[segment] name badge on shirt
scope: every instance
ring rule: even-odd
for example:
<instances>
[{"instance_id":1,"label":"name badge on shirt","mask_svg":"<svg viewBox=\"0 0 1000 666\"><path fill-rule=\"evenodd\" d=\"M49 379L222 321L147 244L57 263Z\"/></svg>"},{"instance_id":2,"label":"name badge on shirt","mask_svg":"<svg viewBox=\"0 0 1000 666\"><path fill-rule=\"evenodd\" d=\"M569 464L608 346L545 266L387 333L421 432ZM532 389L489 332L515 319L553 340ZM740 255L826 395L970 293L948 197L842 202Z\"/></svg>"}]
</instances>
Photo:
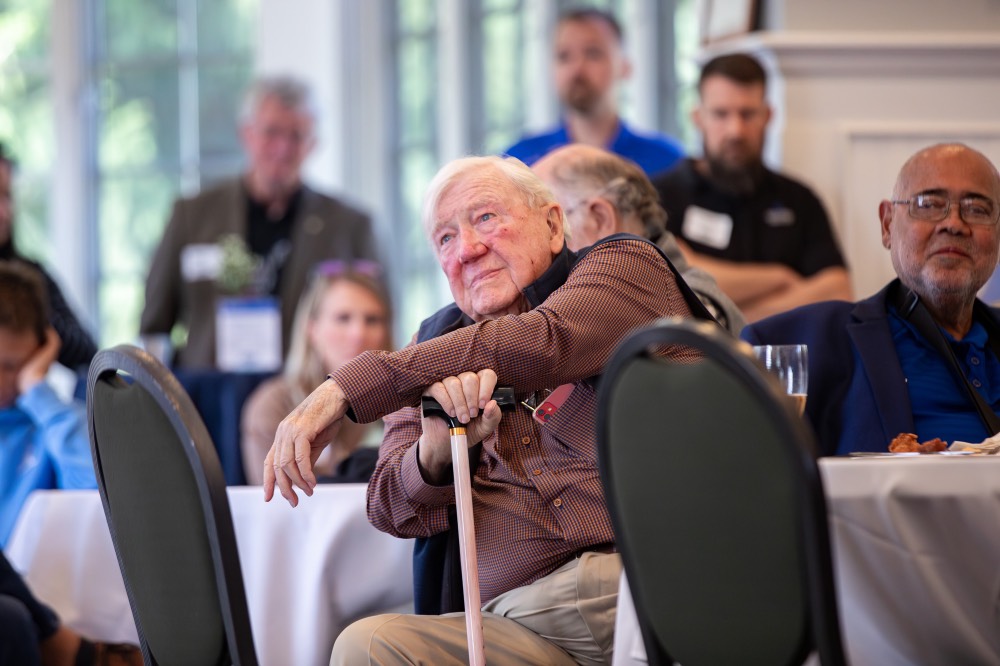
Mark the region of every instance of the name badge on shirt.
<instances>
[{"instance_id":1,"label":"name badge on shirt","mask_svg":"<svg viewBox=\"0 0 1000 666\"><path fill-rule=\"evenodd\" d=\"M271 297L249 297L245 298L223 298L217 303L216 320L216 363L220 370L234 372L269 372L279 370L282 363L281 314L278 299Z\"/></svg>"},{"instance_id":2,"label":"name badge on shirt","mask_svg":"<svg viewBox=\"0 0 1000 666\"><path fill-rule=\"evenodd\" d=\"M765 224L772 227L784 227L794 225L796 221L794 212L791 209L781 205L775 205L765 211L764 218Z\"/></svg>"},{"instance_id":3,"label":"name badge on shirt","mask_svg":"<svg viewBox=\"0 0 1000 666\"><path fill-rule=\"evenodd\" d=\"M696 206L689 206L685 212L682 227L682 236L687 239L715 249L721 250L728 247L731 239L733 224L733 220L729 215L712 211Z\"/></svg>"},{"instance_id":4,"label":"name badge on shirt","mask_svg":"<svg viewBox=\"0 0 1000 666\"><path fill-rule=\"evenodd\" d=\"M217 244L190 244L183 248L180 256L181 274L183 279L188 282L207 280L215 280L219 275L222 264L222 250Z\"/></svg>"}]
</instances>

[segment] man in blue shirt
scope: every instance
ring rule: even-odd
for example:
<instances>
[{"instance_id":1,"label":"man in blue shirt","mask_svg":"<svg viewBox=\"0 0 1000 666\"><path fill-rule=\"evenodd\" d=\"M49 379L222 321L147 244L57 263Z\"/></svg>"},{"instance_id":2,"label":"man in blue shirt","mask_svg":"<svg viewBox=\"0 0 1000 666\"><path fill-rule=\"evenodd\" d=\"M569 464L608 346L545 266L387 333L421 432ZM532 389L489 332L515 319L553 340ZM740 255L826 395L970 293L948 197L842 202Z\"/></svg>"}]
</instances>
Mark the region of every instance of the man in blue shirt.
<instances>
[{"instance_id":1,"label":"man in blue shirt","mask_svg":"<svg viewBox=\"0 0 1000 666\"><path fill-rule=\"evenodd\" d=\"M813 425L825 454L844 454L854 451L886 451L888 443L899 433L915 433L921 442L937 437L947 441L979 442L1000 430L1000 311L979 301L976 294L991 276L1000 258L1000 177L995 166L982 154L963 144L940 144L918 151L901 168L891 199L881 201L879 208L882 242L889 251L898 278L872 297L856 303L826 302L806 306L752 324L743 330L742 337L753 344L806 343L809 347L809 389L805 413Z\"/></svg>"},{"instance_id":2,"label":"man in blue shirt","mask_svg":"<svg viewBox=\"0 0 1000 666\"><path fill-rule=\"evenodd\" d=\"M58 355L60 344L58 336L49 324L44 285L37 273L25 265L13 262L0 262L0 547L5 546L24 502L33 490L60 488L75 489L96 487L85 418L79 405L69 404L60 399L45 381L46 374Z\"/></svg>"},{"instance_id":3,"label":"man in blue shirt","mask_svg":"<svg viewBox=\"0 0 1000 666\"><path fill-rule=\"evenodd\" d=\"M576 142L603 148L633 160L650 176L670 169L683 155L683 149L676 141L662 134L639 134L627 127L618 114L617 84L630 76L631 66L623 51L621 26L611 13L589 8L574 10L561 15L556 28L554 51L554 84L563 109L563 121L560 126L546 133L525 137L505 152L530 165L555 148Z\"/></svg>"}]
</instances>

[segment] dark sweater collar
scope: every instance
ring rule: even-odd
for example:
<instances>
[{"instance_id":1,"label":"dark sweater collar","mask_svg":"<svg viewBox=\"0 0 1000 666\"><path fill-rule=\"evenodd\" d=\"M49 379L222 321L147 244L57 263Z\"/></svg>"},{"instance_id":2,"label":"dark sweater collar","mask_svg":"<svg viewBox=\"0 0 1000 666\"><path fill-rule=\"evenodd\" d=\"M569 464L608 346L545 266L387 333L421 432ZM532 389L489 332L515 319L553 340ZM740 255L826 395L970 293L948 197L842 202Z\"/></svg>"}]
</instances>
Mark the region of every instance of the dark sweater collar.
<instances>
[{"instance_id":1,"label":"dark sweater collar","mask_svg":"<svg viewBox=\"0 0 1000 666\"><path fill-rule=\"evenodd\" d=\"M543 274L527 287L522 292L532 309L544 302L551 293L563 285L581 256L569 250L566 244ZM453 302L422 322L418 331L416 342L423 342L475 323L471 318L460 310Z\"/></svg>"},{"instance_id":2,"label":"dark sweater collar","mask_svg":"<svg viewBox=\"0 0 1000 666\"><path fill-rule=\"evenodd\" d=\"M527 287L522 292L528 302L530 309L535 308L545 301L553 292L564 284L573 268L581 256L569 250L565 243L560 253L554 257L553 262L543 274Z\"/></svg>"}]
</instances>

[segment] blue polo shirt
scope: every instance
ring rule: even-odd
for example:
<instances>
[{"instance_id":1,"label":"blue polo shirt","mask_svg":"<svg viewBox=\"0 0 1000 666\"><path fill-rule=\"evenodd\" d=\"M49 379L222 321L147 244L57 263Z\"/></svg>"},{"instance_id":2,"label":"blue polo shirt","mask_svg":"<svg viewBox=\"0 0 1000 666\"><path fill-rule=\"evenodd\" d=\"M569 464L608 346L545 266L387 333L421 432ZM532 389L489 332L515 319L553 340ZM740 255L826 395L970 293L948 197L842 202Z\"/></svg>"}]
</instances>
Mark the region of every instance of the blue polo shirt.
<instances>
[{"instance_id":1,"label":"blue polo shirt","mask_svg":"<svg viewBox=\"0 0 1000 666\"><path fill-rule=\"evenodd\" d=\"M921 442L938 436L947 442L958 441L977 443L991 435L981 421L973 403L969 400L965 388L953 376L948 363L914 327L890 308L888 320L894 343L906 381L917 436ZM946 331L942 331L953 350L961 368L972 384L995 411L1000 411L1000 363L989 348L987 331L981 323L974 321L970 330L962 340L956 341Z\"/></svg>"},{"instance_id":2,"label":"blue polo shirt","mask_svg":"<svg viewBox=\"0 0 1000 666\"><path fill-rule=\"evenodd\" d=\"M97 485L92 459L86 417L81 403L65 404L44 381L17 398L14 404L0 409L0 548L6 545L23 505L32 491L39 489L95 489Z\"/></svg>"},{"instance_id":3,"label":"blue polo shirt","mask_svg":"<svg viewBox=\"0 0 1000 666\"><path fill-rule=\"evenodd\" d=\"M664 134L656 133L641 134L633 132L619 118L619 133L606 149L636 162L649 177L672 168L684 155L684 150L678 142ZM529 166L554 149L572 143L565 125L561 125L553 131L523 138L503 153L517 158Z\"/></svg>"}]
</instances>

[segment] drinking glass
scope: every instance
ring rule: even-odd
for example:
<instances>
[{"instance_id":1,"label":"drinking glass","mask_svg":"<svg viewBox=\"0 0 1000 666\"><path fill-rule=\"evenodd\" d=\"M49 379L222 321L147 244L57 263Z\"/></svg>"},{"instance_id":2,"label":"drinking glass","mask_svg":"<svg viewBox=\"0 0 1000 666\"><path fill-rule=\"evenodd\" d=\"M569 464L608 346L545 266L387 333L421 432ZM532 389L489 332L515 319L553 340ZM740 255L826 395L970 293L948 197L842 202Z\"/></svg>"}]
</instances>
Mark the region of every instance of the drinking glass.
<instances>
[{"instance_id":1,"label":"drinking glass","mask_svg":"<svg viewBox=\"0 0 1000 666\"><path fill-rule=\"evenodd\" d=\"M807 345L798 344L796 345L771 345L753 346L753 352L756 357L772 375L776 377L785 391L795 402L801 416L804 411L806 402L808 382L808 354Z\"/></svg>"}]
</instances>

